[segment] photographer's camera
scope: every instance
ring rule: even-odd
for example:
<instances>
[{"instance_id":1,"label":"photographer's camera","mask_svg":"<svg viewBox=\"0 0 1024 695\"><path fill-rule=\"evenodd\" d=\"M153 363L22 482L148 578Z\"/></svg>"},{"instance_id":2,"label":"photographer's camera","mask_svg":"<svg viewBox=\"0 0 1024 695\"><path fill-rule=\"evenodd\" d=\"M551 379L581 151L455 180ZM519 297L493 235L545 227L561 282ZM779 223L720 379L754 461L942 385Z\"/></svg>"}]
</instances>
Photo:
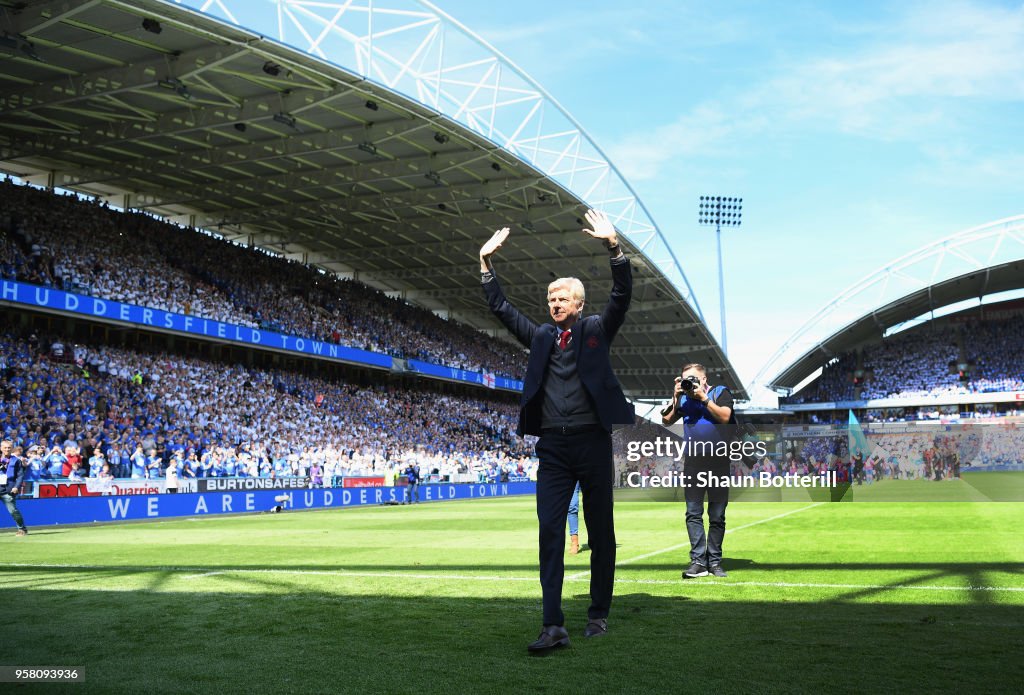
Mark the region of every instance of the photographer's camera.
<instances>
[{"instance_id":1,"label":"photographer's camera","mask_svg":"<svg viewBox=\"0 0 1024 695\"><path fill-rule=\"evenodd\" d=\"M700 385L700 379L696 376L693 375L682 378L681 385L684 391L691 392L695 391Z\"/></svg>"}]
</instances>

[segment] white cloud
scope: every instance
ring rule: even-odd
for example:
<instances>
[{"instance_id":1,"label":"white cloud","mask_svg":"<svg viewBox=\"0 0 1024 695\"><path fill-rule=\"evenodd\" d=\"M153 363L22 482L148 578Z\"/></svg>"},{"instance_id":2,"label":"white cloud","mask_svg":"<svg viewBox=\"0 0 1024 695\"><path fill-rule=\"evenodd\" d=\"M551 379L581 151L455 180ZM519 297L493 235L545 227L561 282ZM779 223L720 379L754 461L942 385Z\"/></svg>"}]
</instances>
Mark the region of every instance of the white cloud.
<instances>
[{"instance_id":1,"label":"white cloud","mask_svg":"<svg viewBox=\"0 0 1024 695\"><path fill-rule=\"evenodd\" d=\"M827 58L812 60L792 73L776 77L754 94L753 104L761 103L794 120L811 122L821 126L833 124L843 131L871 137L907 137L925 127L943 124L947 117L941 103L934 101L968 98L1006 101L1024 98L1024 33L1010 25L1005 33L998 37L984 35L869 49L868 53L843 59Z\"/></svg>"},{"instance_id":2,"label":"white cloud","mask_svg":"<svg viewBox=\"0 0 1024 695\"><path fill-rule=\"evenodd\" d=\"M755 116L739 119L735 113L716 103L705 103L696 107L673 122L655 128L629 134L622 139L609 145L606 150L611 161L617 165L627 180L636 181L656 178L660 175L663 165L672 160L681 157L705 156L713 153L717 156L727 156L730 152L732 138L756 132L763 127L763 120Z\"/></svg>"},{"instance_id":3,"label":"white cloud","mask_svg":"<svg viewBox=\"0 0 1024 695\"><path fill-rule=\"evenodd\" d=\"M961 143L937 143L924 146L922 150L929 160L929 166L917 169L914 173L914 177L917 182L930 186L945 187L954 182L961 187L966 184L975 187L988 187L994 180L1006 184L1016 181L1024 183L1024 151L1008 151L980 154Z\"/></svg>"},{"instance_id":4,"label":"white cloud","mask_svg":"<svg viewBox=\"0 0 1024 695\"><path fill-rule=\"evenodd\" d=\"M658 177L669 161L711 153L728 156L728 141L744 136L800 134L808 129L836 132L883 141L903 140L922 144L941 142L971 119L967 106L987 101L997 102L1018 101L1024 98L1024 7L1011 9L956 2L948 4L913 7L897 20L869 27L857 26L857 48L826 54L799 55L764 69L768 76L758 85L734 98L699 104L670 123L625 135L606 149L631 181ZM1015 156L987 162L993 172L1014 165Z\"/></svg>"}]
</instances>

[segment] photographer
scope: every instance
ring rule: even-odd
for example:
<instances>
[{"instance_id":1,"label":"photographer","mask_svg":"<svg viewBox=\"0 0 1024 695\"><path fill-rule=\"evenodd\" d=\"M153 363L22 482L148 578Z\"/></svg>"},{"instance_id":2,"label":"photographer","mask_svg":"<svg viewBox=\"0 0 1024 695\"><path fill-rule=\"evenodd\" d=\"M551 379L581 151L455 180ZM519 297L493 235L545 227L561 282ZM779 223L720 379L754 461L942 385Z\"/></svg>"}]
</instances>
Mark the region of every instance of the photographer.
<instances>
[{"instance_id":1,"label":"photographer","mask_svg":"<svg viewBox=\"0 0 1024 695\"><path fill-rule=\"evenodd\" d=\"M725 533L725 512L728 501L728 487L703 484L699 473L711 473L717 476L728 476L730 472L728 456L718 456L706 453L692 455L693 446L685 461L684 470L687 530L691 546L691 565L683 573L684 578L704 577L710 574L716 577L728 576L721 566L723 541ZM683 366L680 375L675 378L672 402L661 412L663 425L670 426L682 419L687 443L716 443L730 438L727 425L733 420L733 396L726 387L720 386L709 389L705 367L692 362ZM705 535L703 520L705 495L708 500L708 531Z\"/></svg>"},{"instance_id":2,"label":"photographer","mask_svg":"<svg viewBox=\"0 0 1024 695\"><path fill-rule=\"evenodd\" d=\"M420 503L420 498L419 487L421 480L419 464L410 462L404 471L404 474L407 479L406 498L403 504L414 504L413 498L415 495L415 503Z\"/></svg>"}]
</instances>

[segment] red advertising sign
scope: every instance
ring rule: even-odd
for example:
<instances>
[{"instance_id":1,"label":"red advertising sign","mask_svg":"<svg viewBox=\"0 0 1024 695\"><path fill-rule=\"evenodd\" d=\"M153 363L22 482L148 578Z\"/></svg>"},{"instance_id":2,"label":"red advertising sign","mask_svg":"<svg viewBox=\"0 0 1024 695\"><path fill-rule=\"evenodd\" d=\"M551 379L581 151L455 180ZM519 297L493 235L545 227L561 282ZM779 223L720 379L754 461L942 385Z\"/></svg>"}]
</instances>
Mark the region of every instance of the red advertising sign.
<instances>
[{"instance_id":1,"label":"red advertising sign","mask_svg":"<svg viewBox=\"0 0 1024 695\"><path fill-rule=\"evenodd\" d=\"M99 492L89 492L84 483L78 482L76 483L37 483L35 487L37 497L42 498L67 497L98 496L104 493Z\"/></svg>"},{"instance_id":2,"label":"red advertising sign","mask_svg":"<svg viewBox=\"0 0 1024 695\"><path fill-rule=\"evenodd\" d=\"M166 492L165 480L133 480L123 479L112 481L102 481L90 479L83 482L36 482L35 487L35 497L42 498L57 498L114 495L145 495L160 494ZM196 488L195 481L191 480L179 481L178 492L194 492Z\"/></svg>"},{"instance_id":3,"label":"red advertising sign","mask_svg":"<svg viewBox=\"0 0 1024 695\"><path fill-rule=\"evenodd\" d=\"M384 487L385 483L385 476L347 476L343 478L342 488Z\"/></svg>"}]
</instances>

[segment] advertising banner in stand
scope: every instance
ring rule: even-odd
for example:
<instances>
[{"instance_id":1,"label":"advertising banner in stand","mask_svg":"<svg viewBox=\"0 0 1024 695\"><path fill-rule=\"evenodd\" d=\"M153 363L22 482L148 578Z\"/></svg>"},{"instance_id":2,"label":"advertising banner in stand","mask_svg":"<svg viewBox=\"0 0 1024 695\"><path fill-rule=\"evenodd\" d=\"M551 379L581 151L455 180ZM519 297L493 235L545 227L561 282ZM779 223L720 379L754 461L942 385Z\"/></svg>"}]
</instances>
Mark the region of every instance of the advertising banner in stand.
<instances>
[{"instance_id":1,"label":"advertising banner in stand","mask_svg":"<svg viewBox=\"0 0 1024 695\"><path fill-rule=\"evenodd\" d=\"M18 499L18 506L28 526L97 523L127 520L151 520L178 517L196 517L254 512L292 511L374 505L400 504L405 490L389 487L364 487L360 488L326 488L295 490L262 490L173 494L149 494L106 496L33 498ZM536 494L535 482L509 483L423 485L420 490L420 498L423 503L447 502L462 499L478 499ZM0 516L0 528L10 528L15 524L9 514Z\"/></svg>"}]
</instances>

